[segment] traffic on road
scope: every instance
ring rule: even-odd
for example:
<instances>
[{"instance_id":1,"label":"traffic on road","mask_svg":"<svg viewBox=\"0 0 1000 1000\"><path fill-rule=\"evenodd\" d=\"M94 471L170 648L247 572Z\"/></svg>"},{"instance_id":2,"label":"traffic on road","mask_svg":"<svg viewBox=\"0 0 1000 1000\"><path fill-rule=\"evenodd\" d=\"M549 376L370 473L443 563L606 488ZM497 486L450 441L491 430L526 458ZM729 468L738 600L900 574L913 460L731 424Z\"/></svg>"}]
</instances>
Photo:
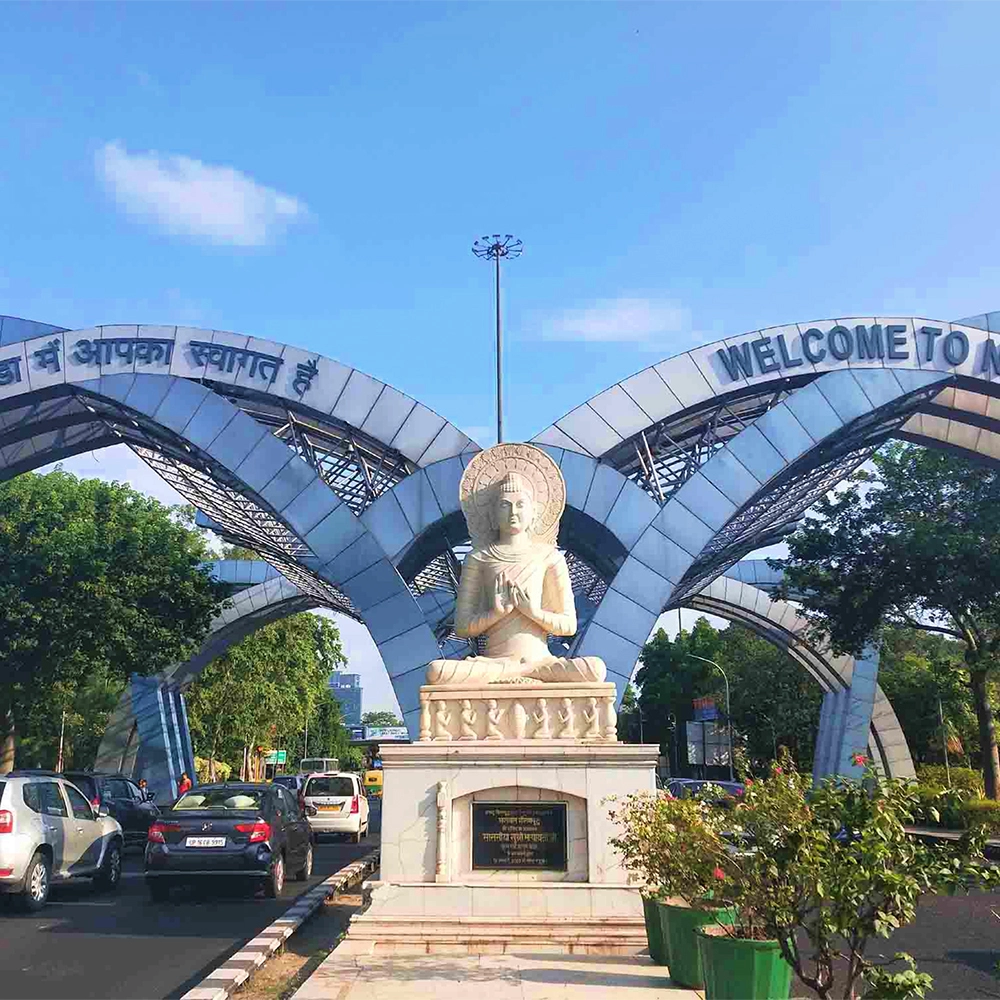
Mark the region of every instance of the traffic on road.
<instances>
[{"instance_id":1,"label":"traffic on road","mask_svg":"<svg viewBox=\"0 0 1000 1000\"><path fill-rule=\"evenodd\" d=\"M371 832L356 843L348 837L321 837L312 846L311 870L302 881L282 880L273 897L259 890L261 886L223 876L199 878L173 887L167 897L158 901L151 898L144 870L144 851L126 850L114 887L99 878L62 879L51 882L45 907L26 909L16 897L0 894L0 995L31 1000L86 1000L109 997L164 998L181 996L268 924L279 917L303 891L377 847L379 815L376 802L370 817ZM71 807L62 781L52 781L59 786L60 801L69 815ZM0 804L0 825L8 790ZM5 785L15 783L8 774L2 779ZM101 820L121 827L108 816ZM164 808L162 816L174 814Z\"/></svg>"}]
</instances>

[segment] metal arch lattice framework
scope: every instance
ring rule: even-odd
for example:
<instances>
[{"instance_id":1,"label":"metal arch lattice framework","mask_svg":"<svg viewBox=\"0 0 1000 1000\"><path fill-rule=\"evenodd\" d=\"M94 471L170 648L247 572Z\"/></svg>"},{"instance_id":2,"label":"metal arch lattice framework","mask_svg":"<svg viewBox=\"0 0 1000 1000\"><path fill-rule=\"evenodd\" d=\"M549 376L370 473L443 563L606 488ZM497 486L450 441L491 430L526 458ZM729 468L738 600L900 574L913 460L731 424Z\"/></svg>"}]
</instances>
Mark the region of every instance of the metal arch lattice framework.
<instances>
[{"instance_id":1,"label":"metal arch lattice framework","mask_svg":"<svg viewBox=\"0 0 1000 1000\"><path fill-rule=\"evenodd\" d=\"M601 459L638 485L659 504L664 505L693 474L732 438L787 397L792 390L792 380L785 380L786 384L739 398L723 400L713 399L710 404L679 416L673 415L638 433L605 453Z\"/></svg>"},{"instance_id":2,"label":"metal arch lattice framework","mask_svg":"<svg viewBox=\"0 0 1000 1000\"><path fill-rule=\"evenodd\" d=\"M321 422L312 414L297 411L260 394L237 390L231 385L206 381L206 385L241 409L283 441L306 461L355 514L359 515L376 499L415 471L416 466L399 452L333 417L326 416Z\"/></svg>"},{"instance_id":3,"label":"metal arch lattice framework","mask_svg":"<svg viewBox=\"0 0 1000 1000\"><path fill-rule=\"evenodd\" d=\"M676 603L697 592L748 553L778 540L793 529L805 511L873 455L937 389L914 394L901 405L895 404L878 409L851 425L848 432L824 446L811 451L803 461L794 463L768 484L768 488L717 533L685 575L671 601Z\"/></svg>"},{"instance_id":4,"label":"metal arch lattice framework","mask_svg":"<svg viewBox=\"0 0 1000 1000\"><path fill-rule=\"evenodd\" d=\"M304 592L310 594L330 608L360 620L360 616L346 596L302 566L299 559L310 554L308 549L273 513L246 496L224 471L177 436L161 428L151 428L132 411L117 403L80 394L76 398L83 410L111 436L126 444L181 495L223 528L226 535L258 552Z\"/></svg>"}]
</instances>

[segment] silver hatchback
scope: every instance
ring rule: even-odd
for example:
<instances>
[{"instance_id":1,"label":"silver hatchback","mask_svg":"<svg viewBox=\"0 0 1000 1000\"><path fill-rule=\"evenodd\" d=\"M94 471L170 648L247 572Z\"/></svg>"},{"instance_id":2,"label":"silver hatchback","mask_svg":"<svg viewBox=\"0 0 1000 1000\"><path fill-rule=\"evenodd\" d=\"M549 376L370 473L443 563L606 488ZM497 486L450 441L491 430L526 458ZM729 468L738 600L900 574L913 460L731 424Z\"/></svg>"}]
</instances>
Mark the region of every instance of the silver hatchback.
<instances>
[{"instance_id":1,"label":"silver hatchback","mask_svg":"<svg viewBox=\"0 0 1000 1000\"><path fill-rule=\"evenodd\" d=\"M120 883L123 839L121 826L102 809L96 813L78 787L54 772L15 771L0 775L0 893L18 894L27 910L38 910L46 903L51 882L82 876L92 877L106 888L115 889Z\"/></svg>"}]
</instances>

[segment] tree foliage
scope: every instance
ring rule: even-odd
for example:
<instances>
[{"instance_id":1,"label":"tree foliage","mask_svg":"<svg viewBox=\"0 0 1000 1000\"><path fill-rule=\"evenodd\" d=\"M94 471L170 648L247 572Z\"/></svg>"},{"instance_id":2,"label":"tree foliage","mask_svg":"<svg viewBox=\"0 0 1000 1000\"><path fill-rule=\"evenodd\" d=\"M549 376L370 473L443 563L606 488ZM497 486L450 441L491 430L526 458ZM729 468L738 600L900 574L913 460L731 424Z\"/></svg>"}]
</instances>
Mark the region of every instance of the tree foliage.
<instances>
[{"instance_id":1,"label":"tree foliage","mask_svg":"<svg viewBox=\"0 0 1000 1000\"><path fill-rule=\"evenodd\" d=\"M878 640L886 626L903 626L947 636L964 645L959 675L971 688L977 719L987 795L996 799L1000 783L1000 766L988 686L1000 657L1000 473L941 451L894 442L874 456L872 470L857 471L846 488L822 499L800 530L789 538L790 558L779 563L785 570L784 590L802 594L804 609L816 632L828 637L836 652L860 653L866 644Z\"/></svg>"},{"instance_id":2,"label":"tree foliage","mask_svg":"<svg viewBox=\"0 0 1000 1000\"><path fill-rule=\"evenodd\" d=\"M733 727L751 760L759 762L774 758L779 746L785 746L807 766L811 763L822 694L818 684L784 652L746 628L735 624L718 631L702 616L690 632L683 631L672 641L661 628L642 650L636 682L641 688L637 703L642 713L642 739L660 743L680 772L686 764L686 722L693 719L693 699L713 695L721 714L725 707L725 687L721 675L708 664L693 658L698 655L717 662L728 675ZM638 712L629 711L623 701L623 739L639 740Z\"/></svg>"},{"instance_id":3,"label":"tree foliage","mask_svg":"<svg viewBox=\"0 0 1000 1000\"><path fill-rule=\"evenodd\" d=\"M393 712L385 710L365 712L361 719L362 725L366 725L382 727L395 726L402 726L403 722Z\"/></svg>"},{"instance_id":4,"label":"tree foliage","mask_svg":"<svg viewBox=\"0 0 1000 1000\"><path fill-rule=\"evenodd\" d=\"M102 678L107 690L123 683L130 673L150 674L196 651L223 599L223 591L200 566L207 554L202 536L184 526L173 510L123 484L81 479L59 470L45 475L25 474L0 485L0 616L5 624L0 633L0 720L7 719L7 738L0 771L14 766L14 726L34 750L47 744L53 723L58 727L63 706L72 711L79 707L88 678Z\"/></svg>"},{"instance_id":5,"label":"tree foliage","mask_svg":"<svg viewBox=\"0 0 1000 1000\"><path fill-rule=\"evenodd\" d=\"M287 748L292 763L305 756L337 756L347 749L347 741L338 704L327 686L330 674L345 663L337 626L328 619L302 612L264 626L233 646L204 670L187 692L188 717L196 752L207 759L223 759L245 772L247 758L256 747ZM308 726L308 750L305 754Z\"/></svg>"}]
</instances>

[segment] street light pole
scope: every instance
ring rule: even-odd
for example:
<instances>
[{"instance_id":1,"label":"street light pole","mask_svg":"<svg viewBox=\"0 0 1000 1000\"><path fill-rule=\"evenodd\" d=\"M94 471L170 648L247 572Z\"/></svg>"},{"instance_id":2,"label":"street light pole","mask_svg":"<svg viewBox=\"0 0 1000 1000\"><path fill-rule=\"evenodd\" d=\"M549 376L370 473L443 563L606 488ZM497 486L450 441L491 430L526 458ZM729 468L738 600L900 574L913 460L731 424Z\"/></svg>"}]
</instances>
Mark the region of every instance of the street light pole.
<instances>
[{"instance_id":1,"label":"street light pole","mask_svg":"<svg viewBox=\"0 0 1000 1000\"><path fill-rule=\"evenodd\" d=\"M500 264L501 258L514 258L520 256L523 251L523 242L509 234L502 236L495 234L491 236L484 236L474 242L472 252L481 259L493 260L495 264L495 320L496 356L497 443L501 443L503 439L502 333L501 310L501 273Z\"/></svg>"},{"instance_id":2,"label":"street light pole","mask_svg":"<svg viewBox=\"0 0 1000 1000\"><path fill-rule=\"evenodd\" d=\"M730 781L734 781L732 728L730 706L730 691L728 678L726 673L720 665L712 660L689 653L688 655L697 660L708 663L716 668L722 674L725 683L727 723L729 746L729 754L728 752L729 763Z\"/></svg>"}]
</instances>

